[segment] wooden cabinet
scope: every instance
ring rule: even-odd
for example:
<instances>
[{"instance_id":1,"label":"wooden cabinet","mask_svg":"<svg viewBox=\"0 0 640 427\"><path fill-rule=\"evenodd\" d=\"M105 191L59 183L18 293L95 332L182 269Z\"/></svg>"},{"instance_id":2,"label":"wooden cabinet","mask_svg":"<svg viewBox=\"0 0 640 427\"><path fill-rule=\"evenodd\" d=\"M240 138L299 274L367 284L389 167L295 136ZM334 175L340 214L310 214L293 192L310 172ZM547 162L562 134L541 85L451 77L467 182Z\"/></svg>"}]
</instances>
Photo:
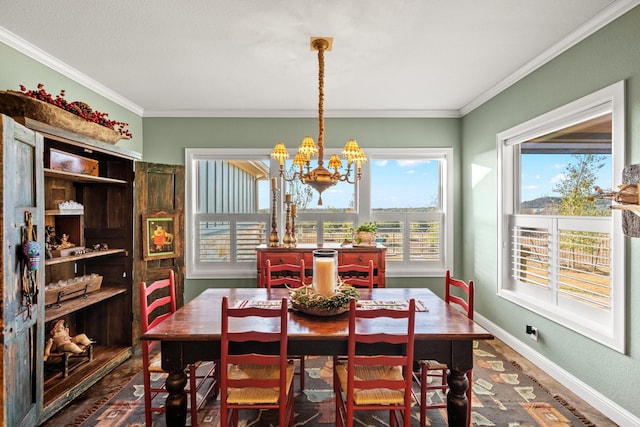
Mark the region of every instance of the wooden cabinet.
<instances>
[{"instance_id":1,"label":"wooden cabinet","mask_svg":"<svg viewBox=\"0 0 640 427\"><path fill-rule=\"evenodd\" d=\"M313 260L313 250L318 249L318 245L308 244L299 244L295 248L273 247L269 247L266 245L261 245L257 247L257 269L258 287L266 287L266 259L270 260L272 264L280 264L285 263L298 264L303 259L307 270L306 274L308 278L312 276ZM346 246L342 246L338 244L323 244L322 249L334 249L338 251L338 262L340 265L345 264L352 264L367 265L371 259L374 263L374 287L385 287L386 277L386 247L382 245L378 244L374 247L366 247L364 246L354 247L350 245Z\"/></svg>"},{"instance_id":2,"label":"wooden cabinet","mask_svg":"<svg viewBox=\"0 0 640 427\"><path fill-rule=\"evenodd\" d=\"M40 281L35 309L38 314L38 343L33 363L36 380L33 388L39 397L37 423L43 422L128 358L133 352L133 296L134 216L133 190L134 162L140 155L124 149L24 118L14 118L42 138L40 164L31 171L36 181L28 185L40 185L44 191L44 200L37 208L42 220L37 226L43 254L40 270L44 270L44 276ZM65 320L72 336L83 333L94 341L91 358L72 358L67 362L68 374L66 376L62 358L58 361L55 356L44 362L42 352L49 335L50 326L60 320ZM46 254L45 227L59 236L66 234L71 247ZM90 171L68 168L51 159L60 155L83 159L95 167ZM61 209L61 203L73 201L82 209ZM2 214L7 215L6 205Z\"/></svg>"}]
</instances>

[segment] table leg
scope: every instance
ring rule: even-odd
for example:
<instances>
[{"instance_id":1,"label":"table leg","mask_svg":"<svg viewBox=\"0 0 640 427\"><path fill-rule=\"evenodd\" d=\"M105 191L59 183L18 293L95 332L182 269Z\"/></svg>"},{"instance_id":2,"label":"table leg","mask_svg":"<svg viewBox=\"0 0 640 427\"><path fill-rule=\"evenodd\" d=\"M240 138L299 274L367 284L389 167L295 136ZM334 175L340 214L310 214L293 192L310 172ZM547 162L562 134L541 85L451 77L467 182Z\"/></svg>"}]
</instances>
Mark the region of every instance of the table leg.
<instances>
[{"instance_id":1,"label":"table leg","mask_svg":"<svg viewBox=\"0 0 640 427\"><path fill-rule=\"evenodd\" d=\"M448 423L450 427L467 427L469 424L469 420L467 420L468 411L467 411L469 403L466 394L469 384L467 376L465 372L451 369L448 374L447 381L448 379L449 390L447 394L447 407Z\"/></svg>"},{"instance_id":2,"label":"table leg","mask_svg":"<svg viewBox=\"0 0 640 427\"><path fill-rule=\"evenodd\" d=\"M166 387L168 394L166 401L166 425L169 427L183 427L186 425L187 405L187 397L184 389L187 383L187 377L184 371L180 370L181 371L170 372L166 380Z\"/></svg>"}]
</instances>

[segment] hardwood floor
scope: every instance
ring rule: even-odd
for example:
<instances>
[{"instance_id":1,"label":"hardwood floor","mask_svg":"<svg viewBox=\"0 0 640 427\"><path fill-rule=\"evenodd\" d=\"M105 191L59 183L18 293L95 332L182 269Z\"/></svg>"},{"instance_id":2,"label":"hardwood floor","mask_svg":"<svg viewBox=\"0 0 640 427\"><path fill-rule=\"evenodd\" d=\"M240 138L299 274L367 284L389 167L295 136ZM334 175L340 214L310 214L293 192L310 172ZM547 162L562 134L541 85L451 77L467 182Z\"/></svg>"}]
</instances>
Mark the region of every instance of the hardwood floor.
<instances>
[{"instance_id":1,"label":"hardwood floor","mask_svg":"<svg viewBox=\"0 0 640 427\"><path fill-rule=\"evenodd\" d=\"M88 411L113 390L118 389L142 368L140 355L136 354L84 393L43 424L44 427L53 427L68 426L80 415ZM574 394L569 390L498 339L488 342L495 348L509 359L519 364L525 373L536 380L553 395L561 396L573 407L594 425L599 427L616 426L613 422Z\"/></svg>"}]
</instances>

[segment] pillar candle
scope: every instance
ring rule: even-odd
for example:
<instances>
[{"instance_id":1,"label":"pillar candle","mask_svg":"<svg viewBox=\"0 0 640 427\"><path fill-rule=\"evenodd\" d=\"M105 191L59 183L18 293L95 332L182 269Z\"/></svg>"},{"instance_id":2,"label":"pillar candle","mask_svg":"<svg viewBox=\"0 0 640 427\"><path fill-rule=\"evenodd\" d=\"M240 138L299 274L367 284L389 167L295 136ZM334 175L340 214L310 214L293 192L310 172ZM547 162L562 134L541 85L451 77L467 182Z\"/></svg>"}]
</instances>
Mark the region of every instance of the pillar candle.
<instances>
[{"instance_id":1,"label":"pillar candle","mask_svg":"<svg viewBox=\"0 0 640 427\"><path fill-rule=\"evenodd\" d=\"M294 217L296 216L297 212L297 208L295 204L291 204L291 216Z\"/></svg>"},{"instance_id":2,"label":"pillar candle","mask_svg":"<svg viewBox=\"0 0 640 427\"><path fill-rule=\"evenodd\" d=\"M319 258L315 260L316 264L316 276L314 280L316 288L316 292L328 297L334 295L336 283L335 262L333 258Z\"/></svg>"},{"instance_id":3,"label":"pillar candle","mask_svg":"<svg viewBox=\"0 0 640 427\"><path fill-rule=\"evenodd\" d=\"M276 177L272 177L271 180L271 188L272 190L276 190L277 188L277 181Z\"/></svg>"},{"instance_id":4,"label":"pillar candle","mask_svg":"<svg viewBox=\"0 0 640 427\"><path fill-rule=\"evenodd\" d=\"M290 203L291 201L291 194L289 193L288 192L285 196L285 201L286 203Z\"/></svg>"}]
</instances>

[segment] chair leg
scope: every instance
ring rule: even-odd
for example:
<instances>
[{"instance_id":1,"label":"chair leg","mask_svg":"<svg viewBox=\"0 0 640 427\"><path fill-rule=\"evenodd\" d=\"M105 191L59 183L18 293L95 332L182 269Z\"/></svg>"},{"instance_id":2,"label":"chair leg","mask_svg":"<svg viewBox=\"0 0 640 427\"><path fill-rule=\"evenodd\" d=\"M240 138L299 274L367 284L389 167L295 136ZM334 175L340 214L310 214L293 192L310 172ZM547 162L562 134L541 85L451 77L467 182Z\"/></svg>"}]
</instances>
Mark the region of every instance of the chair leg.
<instances>
[{"instance_id":1,"label":"chair leg","mask_svg":"<svg viewBox=\"0 0 640 427\"><path fill-rule=\"evenodd\" d=\"M189 384L190 390L189 394L190 400L191 423L192 427L197 427L198 423L197 416L198 409L197 400L197 371L195 365L189 365Z\"/></svg>"},{"instance_id":2,"label":"chair leg","mask_svg":"<svg viewBox=\"0 0 640 427\"><path fill-rule=\"evenodd\" d=\"M426 427L426 415L427 393L427 368L425 364L422 364L421 369L421 375L420 382L421 386L420 407L420 427Z\"/></svg>"},{"instance_id":3,"label":"chair leg","mask_svg":"<svg viewBox=\"0 0 640 427\"><path fill-rule=\"evenodd\" d=\"M468 401L467 414L467 426L471 426L471 419L472 401L472 397L473 389L472 391L473 381L473 374L471 370L467 373L468 380L468 384L467 397Z\"/></svg>"},{"instance_id":4,"label":"chair leg","mask_svg":"<svg viewBox=\"0 0 640 427\"><path fill-rule=\"evenodd\" d=\"M151 400L150 383L149 372L144 368L144 380L143 378L144 386L145 412L145 425L148 427L152 427L152 421Z\"/></svg>"}]
</instances>

